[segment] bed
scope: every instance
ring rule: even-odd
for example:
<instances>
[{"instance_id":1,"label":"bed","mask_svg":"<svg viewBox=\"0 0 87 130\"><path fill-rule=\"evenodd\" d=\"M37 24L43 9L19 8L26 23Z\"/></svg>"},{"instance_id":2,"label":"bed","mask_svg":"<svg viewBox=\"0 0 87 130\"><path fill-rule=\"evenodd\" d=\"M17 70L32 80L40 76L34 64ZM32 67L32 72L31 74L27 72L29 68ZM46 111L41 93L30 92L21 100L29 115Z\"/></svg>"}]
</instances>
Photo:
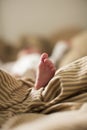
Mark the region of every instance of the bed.
<instances>
[{"instance_id":1,"label":"bed","mask_svg":"<svg viewBox=\"0 0 87 130\"><path fill-rule=\"evenodd\" d=\"M71 130L86 130L87 128L87 105L86 101L84 103L80 102L75 104L71 104L71 103L66 105L66 101L63 105L64 107L56 107L56 103L50 110L49 108L40 113L41 112L34 112L33 114L31 113L23 114L16 116L13 117L6 122L3 126L2 130L34 130L66 130L64 129ZM67 64L72 62L74 60L78 59L79 58L87 55L86 49L85 50L83 49L80 54L78 58L77 54L76 57L72 58L72 61L71 60L71 58L67 58L68 56L72 57L71 53L70 51L62 62L61 62L60 66L63 66ZM80 40L84 48L84 46L84 45L87 45L86 43L87 41L87 33L83 33L86 35L81 34L80 38L81 36L82 38ZM45 92L43 92L43 95L45 98L44 102L50 101L45 96ZM75 40L74 38L74 42L76 43L76 42L78 38ZM68 59L68 62L66 62L66 59ZM77 45L78 45L79 42L77 42ZM86 98L87 96L87 95L85 96ZM1 64L3 67L2 63ZM55 80L56 82L56 77ZM49 89L49 84L48 87ZM73 54L75 54L74 52ZM66 66L65 68L67 68ZM61 108L61 110L59 109ZM55 112L54 110L55 108ZM78 46L77 47L78 49ZM82 46L81 47L82 49ZM61 72L61 69L60 70ZM68 108L70 109L67 109ZM85 47L86 48L86 46Z\"/></svg>"}]
</instances>

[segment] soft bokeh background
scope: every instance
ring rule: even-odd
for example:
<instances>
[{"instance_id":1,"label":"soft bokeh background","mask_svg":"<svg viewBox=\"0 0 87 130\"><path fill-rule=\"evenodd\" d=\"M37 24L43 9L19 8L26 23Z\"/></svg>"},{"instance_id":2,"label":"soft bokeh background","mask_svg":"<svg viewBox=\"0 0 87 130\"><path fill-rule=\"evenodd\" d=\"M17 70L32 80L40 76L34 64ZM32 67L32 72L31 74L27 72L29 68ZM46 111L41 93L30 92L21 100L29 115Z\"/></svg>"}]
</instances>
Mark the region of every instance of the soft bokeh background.
<instances>
[{"instance_id":1,"label":"soft bokeh background","mask_svg":"<svg viewBox=\"0 0 87 130\"><path fill-rule=\"evenodd\" d=\"M48 37L49 36L54 32L59 31L62 29L69 27L71 28L75 27L80 28L87 28L87 0L0 0L0 34L5 38L11 41L17 40L17 39L20 35L29 34L40 35Z\"/></svg>"},{"instance_id":2,"label":"soft bokeh background","mask_svg":"<svg viewBox=\"0 0 87 130\"><path fill-rule=\"evenodd\" d=\"M46 52L50 55L52 52L52 50L57 41L63 40L67 40L69 41L75 36L82 31L87 29L87 0L0 0L0 60L5 61L9 61L14 60L17 56L18 52L22 49L28 47L33 47L38 48L41 52L41 53L45 51Z\"/></svg>"}]
</instances>

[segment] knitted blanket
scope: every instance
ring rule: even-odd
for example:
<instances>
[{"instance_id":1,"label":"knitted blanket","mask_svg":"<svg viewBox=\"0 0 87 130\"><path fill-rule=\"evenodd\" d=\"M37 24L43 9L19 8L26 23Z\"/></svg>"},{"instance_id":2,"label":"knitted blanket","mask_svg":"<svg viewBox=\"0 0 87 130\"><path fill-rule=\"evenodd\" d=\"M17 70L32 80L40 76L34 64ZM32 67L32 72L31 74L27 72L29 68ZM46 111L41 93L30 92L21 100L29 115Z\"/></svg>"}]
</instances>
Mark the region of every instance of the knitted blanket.
<instances>
[{"instance_id":1,"label":"knitted blanket","mask_svg":"<svg viewBox=\"0 0 87 130\"><path fill-rule=\"evenodd\" d=\"M31 79L24 80L20 79L17 79L6 72L2 70L0 70L0 126L7 120L11 117L15 115L18 115L24 113L38 113L49 114L55 112L70 110L78 109L82 106L84 102L87 102L87 56L85 57L84 57L56 71L55 75L50 81L47 86L40 88L42 89L36 90L34 88L34 81Z\"/></svg>"}]
</instances>

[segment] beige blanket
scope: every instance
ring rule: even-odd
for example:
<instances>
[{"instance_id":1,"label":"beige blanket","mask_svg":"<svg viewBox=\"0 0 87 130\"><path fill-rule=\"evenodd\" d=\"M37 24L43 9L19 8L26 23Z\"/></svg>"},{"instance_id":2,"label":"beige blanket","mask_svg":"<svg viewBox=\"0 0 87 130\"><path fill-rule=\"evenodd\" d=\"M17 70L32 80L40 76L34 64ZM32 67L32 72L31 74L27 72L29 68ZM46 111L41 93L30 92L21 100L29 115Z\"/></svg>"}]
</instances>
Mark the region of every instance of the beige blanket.
<instances>
[{"instance_id":1,"label":"beige blanket","mask_svg":"<svg viewBox=\"0 0 87 130\"><path fill-rule=\"evenodd\" d=\"M56 112L64 111L69 110L77 110L81 108L83 104L87 102L87 56L74 62L69 65L62 68L58 70L53 78L48 84L45 88L41 88L40 90L35 90L34 87L34 81L30 80L32 79L22 80L18 80L13 77L7 73L2 70L0 70L0 114L0 125L4 124L8 119L15 115L19 115L25 113L35 113L50 114Z\"/></svg>"},{"instance_id":2,"label":"beige blanket","mask_svg":"<svg viewBox=\"0 0 87 130\"><path fill-rule=\"evenodd\" d=\"M16 116L12 118L8 121L7 121L5 125L4 125L2 130L87 130L87 103L83 103L85 104L78 110L69 111L65 112L59 112L53 113L49 115L35 114L24 114L17 116Z\"/></svg>"}]
</instances>

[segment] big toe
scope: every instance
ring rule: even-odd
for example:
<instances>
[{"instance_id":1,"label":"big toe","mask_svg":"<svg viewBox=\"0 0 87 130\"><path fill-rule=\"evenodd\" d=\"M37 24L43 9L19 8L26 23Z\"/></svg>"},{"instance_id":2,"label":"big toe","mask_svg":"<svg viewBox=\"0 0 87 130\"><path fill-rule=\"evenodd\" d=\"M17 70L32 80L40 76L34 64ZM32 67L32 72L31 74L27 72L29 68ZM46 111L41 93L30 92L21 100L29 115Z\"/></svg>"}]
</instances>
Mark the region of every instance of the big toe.
<instances>
[{"instance_id":1,"label":"big toe","mask_svg":"<svg viewBox=\"0 0 87 130\"><path fill-rule=\"evenodd\" d=\"M41 56L41 61L45 62L43 61L48 58L48 54L47 53L43 53Z\"/></svg>"}]
</instances>

